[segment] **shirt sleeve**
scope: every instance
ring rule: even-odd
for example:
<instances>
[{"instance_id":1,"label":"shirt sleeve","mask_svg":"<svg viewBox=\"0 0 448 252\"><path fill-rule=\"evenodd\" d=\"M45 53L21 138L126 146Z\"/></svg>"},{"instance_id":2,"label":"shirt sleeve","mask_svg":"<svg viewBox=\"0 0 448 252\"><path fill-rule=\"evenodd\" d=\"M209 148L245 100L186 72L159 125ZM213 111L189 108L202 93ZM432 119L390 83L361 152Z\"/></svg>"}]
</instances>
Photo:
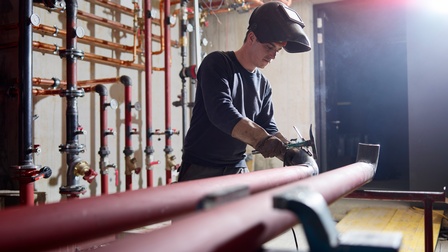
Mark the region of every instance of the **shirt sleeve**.
<instances>
[{"instance_id":1,"label":"shirt sleeve","mask_svg":"<svg viewBox=\"0 0 448 252\"><path fill-rule=\"evenodd\" d=\"M266 90L264 93L265 95L263 99L263 104L260 112L255 120L255 124L256 123L266 130L269 134L274 135L279 132L274 118L274 106L272 102L272 89L268 81L266 79Z\"/></svg>"},{"instance_id":2,"label":"shirt sleeve","mask_svg":"<svg viewBox=\"0 0 448 252\"><path fill-rule=\"evenodd\" d=\"M221 53L216 53L208 55L201 64L198 73L198 85L201 85L203 100L205 106L205 110L209 119L212 124L224 132L230 135L234 127L239 120L244 117L234 106L232 102L233 99L230 86L233 82L235 71L230 59Z\"/></svg>"}]
</instances>

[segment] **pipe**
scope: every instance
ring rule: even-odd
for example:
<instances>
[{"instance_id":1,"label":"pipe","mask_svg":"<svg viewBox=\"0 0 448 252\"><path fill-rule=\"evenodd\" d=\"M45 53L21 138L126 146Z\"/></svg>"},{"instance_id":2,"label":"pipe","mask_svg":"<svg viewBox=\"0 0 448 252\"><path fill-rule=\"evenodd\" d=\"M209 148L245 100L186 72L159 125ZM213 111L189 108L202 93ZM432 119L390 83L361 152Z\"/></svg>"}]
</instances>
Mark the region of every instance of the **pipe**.
<instances>
[{"instance_id":1,"label":"pipe","mask_svg":"<svg viewBox=\"0 0 448 252\"><path fill-rule=\"evenodd\" d=\"M20 86L19 91L19 119L18 140L19 144L18 151L18 159L19 165L10 167L13 178L18 180L19 184L20 204L27 206L34 206L34 186L33 182L41 178L47 178L51 176L51 169L48 167L41 168L35 165L33 159L33 153L41 151L38 145L33 145L33 122L32 79L32 25L30 21L33 9L31 0L27 0L19 2L19 77L18 82Z\"/></svg>"},{"instance_id":2,"label":"pipe","mask_svg":"<svg viewBox=\"0 0 448 252\"><path fill-rule=\"evenodd\" d=\"M108 168L116 168L116 164L108 164L108 158L110 151L108 147L108 143L107 138L110 135L114 135L114 130L107 128L107 107L112 107L114 110L114 106L106 101L108 95L108 91L105 86L100 84L95 86L95 91L99 94L100 98L100 141L101 145L98 153L100 156L100 160L99 165L101 173L101 191L102 195L108 194Z\"/></svg>"},{"instance_id":3,"label":"pipe","mask_svg":"<svg viewBox=\"0 0 448 252\"><path fill-rule=\"evenodd\" d=\"M187 8L187 4L188 0L182 0L180 9L181 15L180 35L180 39L179 39L181 47L181 69L184 69L186 67L187 49L188 42L187 35L188 17ZM181 81L182 83L180 99L180 103L182 111L182 144L185 138L187 128L186 97L186 77L181 75Z\"/></svg>"},{"instance_id":4,"label":"pipe","mask_svg":"<svg viewBox=\"0 0 448 252\"><path fill-rule=\"evenodd\" d=\"M265 170L242 174L238 174L171 184L167 186L163 186L112 194L73 201L64 201L57 203L37 206L29 210L25 208L14 208L2 210L0 217L0 237L0 246L4 251L14 250L18 251L31 250L48 250L83 241L102 237L135 228L168 220L175 217L195 211L199 201L208 194L225 189L243 185L248 187L251 194L257 193L262 191L296 181L313 175L315 169L305 166L293 166ZM25 228L28 235L22 235ZM51 236L51 242L47 241Z\"/></svg>"},{"instance_id":5,"label":"pipe","mask_svg":"<svg viewBox=\"0 0 448 252\"><path fill-rule=\"evenodd\" d=\"M293 212L273 208L273 198L278 195L302 187L321 194L327 204L331 204L345 195L364 185L372 180L376 170L378 156L379 146L363 146L359 153L364 152L368 160L359 159L356 163L349 165L273 189L268 190L254 195L190 215L175 222L170 226L152 231L138 236L134 236L117 241L99 249L105 251L139 251L143 248L150 248L154 251L259 251L263 244L274 238L298 223L298 219Z\"/></svg>"},{"instance_id":6,"label":"pipe","mask_svg":"<svg viewBox=\"0 0 448 252\"><path fill-rule=\"evenodd\" d=\"M170 97L171 93L171 48L169 43L171 40L171 33L170 29L171 19L170 13L171 1L167 0L164 3L164 9L165 19L163 24L165 32L164 46L165 50L164 59L165 69L164 74L165 72L165 146L164 150L165 154L165 158L166 184L170 184L172 181L172 170L177 168L180 166L175 161L176 157L172 154L173 150L171 144L171 137L174 133L171 127L171 101Z\"/></svg>"},{"instance_id":7,"label":"pipe","mask_svg":"<svg viewBox=\"0 0 448 252\"><path fill-rule=\"evenodd\" d=\"M84 133L78 122L78 98L84 96L84 90L77 90L77 58L83 58L84 53L77 49L77 37L75 32L68 32L66 38L66 49L58 51L61 58L66 58L67 89L61 92L61 95L66 97L67 102L66 115L66 145L59 145L59 152L67 154L67 185L60 187L60 193L67 196L68 199L76 199L81 194L85 192L85 188L79 184L79 176L81 176L90 183L96 177L97 173L89 167L88 163L80 158L79 154L85 151L84 145L80 144L77 136ZM77 0L68 0L66 3L66 20L67 30L75 31L77 27L77 19L76 15L78 6Z\"/></svg>"},{"instance_id":8,"label":"pipe","mask_svg":"<svg viewBox=\"0 0 448 252\"><path fill-rule=\"evenodd\" d=\"M131 16L134 14L134 10L125 6L118 4L108 0L86 0L88 1L102 6L105 7L121 11L123 13Z\"/></svg>"},{"instance_id":9,"label":"pipe","mask_svg":"<svg viewBox=\"0 0 448 252\"><path fill-rule=\"evenodd\" d=\"M140 167L137 167L137 162L136 158L132 156L134 152L132 148L132 134L138 134L136 129L132 128L132 108L136 108L132 103L132 94L131 90L132 82L130 77L124 75L120 77L120 82L124 85L125 89L125 148L123 152L125 155L125 180L126 190L132 190L132 173L134 170L136 174L139 174L141 169Z\"/></svg>"},{"instance_id":10,"label":"pipe","mask_svg":"<svg viewBox=\"0 0 448 252\"><path fill-rule=\"evenodd\" d=\"M88 43L93 44L96 46L104 47L105 48L118 50L127 52L132 53L134 49L134 46L125 45L118 43L97 38L85 35L81 38L79 38L79 42L81 43L90 44ZM33 27L35 31L41 34L55 36L53 37L58 37L62 38L66 36L66 30L57 28L56 26L51 27L51 26L44 25L40 24L39 26ZM141 48L138 48L136 52L141 53L143 52Z\"/></svg>"},{"instance_id":11,"label":"pipe","mask_svg":"<svg viewBox=\"0 0 448 252\"><path fill-rule=\"evenodd\" d=\"M152 139L153 132L152 125L152 61L152 53L151 55L152 47L151 34L152 33L151 10L151 0L145 0L144 6L145 10L144 12L145 22L145 86L146 93L145 94L146 129L146 137L145 158L147 186L149 188L154 186L153 181L154 181L153 168L154 165L159 164L159 161L154 160L154 151Z\"/></svg>"},{"instance_id":12,"label":"pipe","mask_svg":"<svg viewBox=\"0 0 448 252\"><path fill-rule=\"evenodd\" d=\"M142 64L132 63L128 61L121 60L112 58L84 52L84 60L113 66L117 66L130 68L140 70L144 70L144 65ZM36 41L33 41L33 46L35 50L44 53L58 54L61 50L65 50L65 48ZM160 69L154 68L153 69L153 70L158 71L160 71Z\"/></svg>"}]
</instances>

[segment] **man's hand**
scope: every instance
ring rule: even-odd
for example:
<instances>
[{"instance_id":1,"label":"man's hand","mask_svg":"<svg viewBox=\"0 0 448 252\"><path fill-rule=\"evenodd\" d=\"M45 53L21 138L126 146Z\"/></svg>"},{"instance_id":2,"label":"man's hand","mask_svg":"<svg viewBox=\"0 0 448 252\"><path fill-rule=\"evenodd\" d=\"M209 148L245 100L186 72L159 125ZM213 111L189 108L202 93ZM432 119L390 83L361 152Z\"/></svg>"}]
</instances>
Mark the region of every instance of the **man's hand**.
<instances>
[{"instance_id":1,"label":"man's hand","mask_svg":"<svg viewBox=\"0 0 448 252\"><path fill-rule=\"evenodd\" d=\"M278 137L274 136L268 136L260 141L259 142L255 147L255 149L261 153L265 158L269 158L278 156L282 156L285 154L286 150L286 146Z\"/></svg>"},{"instance_id":2,"label":"man's hand","mask_svg":"<svg viewBox=\"0 0 448 252\"><path fill-rule=\"evenodd\" d=\"M291 149L287 149L284 158L284 162L285 166L303 165L301 164L307 165L311 167L315 170L315 175L319 174L319 169L317 164L313 157L309 155L303 150L300 148L289 148Z\"/></svg>"}]
</instances>

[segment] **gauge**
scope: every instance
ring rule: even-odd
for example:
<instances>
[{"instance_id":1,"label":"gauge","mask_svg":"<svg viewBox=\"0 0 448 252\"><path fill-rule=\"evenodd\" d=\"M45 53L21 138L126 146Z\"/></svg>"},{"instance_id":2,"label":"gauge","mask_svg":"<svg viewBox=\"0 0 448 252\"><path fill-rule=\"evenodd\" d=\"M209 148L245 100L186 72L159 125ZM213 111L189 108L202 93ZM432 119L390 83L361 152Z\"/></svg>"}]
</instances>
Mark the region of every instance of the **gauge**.
<instances>
[{"instance_id":1,"label":"gauge","mask_svg":"<svg viewBox=\"0 0 448 252\"><path fill-rule=\"evenodd\" d=\"M118 104L117 100L113 99L111 99L109 105L113 110L114 108L114 110L118 108Z\"/></svg>"},{"instance_id":2,"label":"gauge","mask_svg":"<svg viewBox=\"0 0 448 252\"><path fill-rule=\"evenodd\" d=\"M75 31L76 32L76 36L79 38L83 38L85 34L85 30L81 27L77 27Z\"/></svg>"},{"instance_id":3,"label":"gauge","mask_svg":"<svg viewBox=\"0 0 448 252\"><path fill-rule=\"evenodd\" d=\"M140 111L142 108L140 103L138 102L136 102L133 107L138 111Z\"/></svg>"},{"instance_id":4,"label":"gauge","mask_svg":"<svg viewBox=\"0 0 448 252\"><path fill-rule=\"evenodd\" d=\"M33 26L39 26L40 24L40 17L36 14L33 13L30 17L30 21Z\"/></svg>"}]
</instances>

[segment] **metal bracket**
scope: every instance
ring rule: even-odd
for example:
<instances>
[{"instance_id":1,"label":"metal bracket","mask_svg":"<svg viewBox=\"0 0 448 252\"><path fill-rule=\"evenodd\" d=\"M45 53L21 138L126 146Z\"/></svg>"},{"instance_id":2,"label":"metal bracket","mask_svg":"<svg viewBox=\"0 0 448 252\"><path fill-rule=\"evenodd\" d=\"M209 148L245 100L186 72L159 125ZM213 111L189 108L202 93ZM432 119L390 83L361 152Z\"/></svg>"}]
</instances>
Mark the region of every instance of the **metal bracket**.
<instances>
[{"instance_id":1,"label":"metal bracket","mask_svg":"<svg viewBox=\"0 0 448 252\"><path fill-rule=\"evenodd\" d=\"M200 209L209 209L229 202L237 200L250 195L250 190L248 186L242 185L241 186L237 186L222 190L212 193L206 195L202 198L198 204L197 208Z\"/></svg>"},{"instance_id":2,"label":"metal bracket","mask_svg":"<svg viewBox=\"0 0 448 252\"><path fill-rule=\"evenodd\" d=\"M374 252L398 252L401 244L402 237L401 233L355 232L349 232L341 236L337 233L335 222L333 221L331 213L323 196L317 192L305 187L299 187L282 194L274 197L274 208L291 210L296 215L301 222L309 245L310 251L315 252L363 252L367 251Z\"/></svg>"}]
</instances>

